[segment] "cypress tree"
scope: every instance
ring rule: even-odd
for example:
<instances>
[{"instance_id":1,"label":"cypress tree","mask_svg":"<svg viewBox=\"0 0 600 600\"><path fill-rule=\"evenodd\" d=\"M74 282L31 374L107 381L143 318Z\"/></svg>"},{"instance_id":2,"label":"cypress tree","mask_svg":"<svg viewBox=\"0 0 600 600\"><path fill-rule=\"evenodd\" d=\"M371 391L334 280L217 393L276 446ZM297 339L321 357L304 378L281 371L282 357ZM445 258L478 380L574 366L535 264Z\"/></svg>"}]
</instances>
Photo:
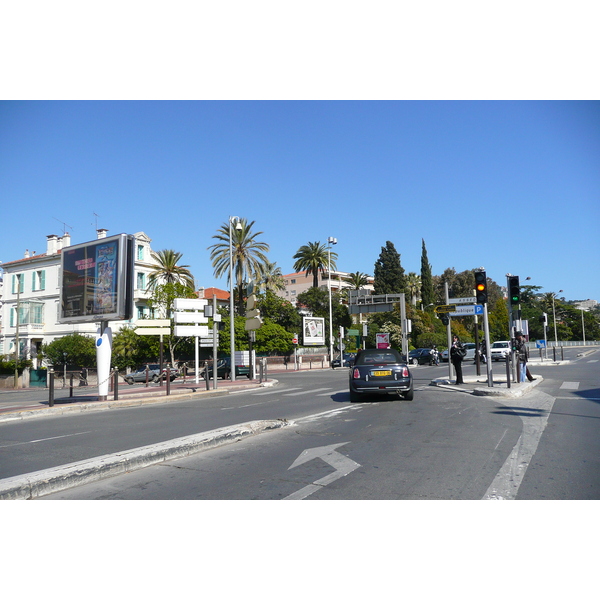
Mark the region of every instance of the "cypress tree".
<instances>
[{"instance_id":1,"label":"cypress tree","mask_svg":"<svg viewBox=\"0 0 600 600\"><path fill-rule=\"evenodd\" d=\"M406 293L406 285L404 271L401 265L400 256L391 241L387 241L385 247L382 247L380 255L375 264L374 271L374 294L391 294Z\"/></svg>"},{"instance_id":2,"label":"cypress tree","mask_svg":"<svg viewBox=\"0 0 600 600\"><path fill-rule=\"evenodd\" d=\"M434 289L433 285L431 265L428 260L426 246L423 238L422 241L421 272L421 299L424 308L430 304L434 303ZM432 307L428 308L432 310Z\"/></svg>"}]
</instances>

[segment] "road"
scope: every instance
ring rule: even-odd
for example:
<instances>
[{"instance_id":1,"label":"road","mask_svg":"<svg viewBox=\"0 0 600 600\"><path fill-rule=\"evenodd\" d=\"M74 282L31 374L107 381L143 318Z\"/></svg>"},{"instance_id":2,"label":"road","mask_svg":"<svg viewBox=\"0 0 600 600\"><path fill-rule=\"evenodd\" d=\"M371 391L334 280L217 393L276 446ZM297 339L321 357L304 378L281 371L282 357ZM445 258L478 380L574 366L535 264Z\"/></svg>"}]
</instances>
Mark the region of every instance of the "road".
<instances>
[{"instance_id":1,"label":"road","mask_svg":"<svg viewBox=\"0 0 600 600\"><path fill-rule=\"evenodd\" d=\"M540 366L532 370L545 377L539 386L518 401L476 397L461 391L431 387L430 380L448 373L447 365L413 367L416 387L415 401L378 401L350 404L347 389L347 369L279 374L276 388L247 391L218 398L156 406L1 425L2 478L166 440L235 423L261 419L287 419L291 425L233 444L52 495L45 498L181 499L600 499L600 438L597 434L600 412L596 354L579 358L569 349L573 363L561 366Z\"/></svg>"}]
</instances>

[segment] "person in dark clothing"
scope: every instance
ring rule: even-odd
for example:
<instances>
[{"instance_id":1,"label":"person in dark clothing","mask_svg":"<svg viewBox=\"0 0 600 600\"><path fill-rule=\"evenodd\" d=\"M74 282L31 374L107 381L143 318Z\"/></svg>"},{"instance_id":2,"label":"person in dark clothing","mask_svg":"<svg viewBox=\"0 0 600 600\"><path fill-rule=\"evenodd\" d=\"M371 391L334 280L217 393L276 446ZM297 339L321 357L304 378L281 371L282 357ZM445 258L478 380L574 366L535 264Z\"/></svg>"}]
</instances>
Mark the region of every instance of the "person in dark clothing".
<instances>
[{"instance_id":1,"label":"person in dark clothing","mask_svg":"<svg viewBox=\"0 0 600 600\"><path fill-rule=\"evenodd\" d=\"M460 341L457 335L453 335L453 342L450 351L450 359L455 369L456 375L456 385L464 384L462 373L462 362L466 352L463 345Z\"/></svg>"},{"instance_id":2,"label":"person in dark clothing","mask_svg":"<svg viewBox=\"0 0 600 600\"><path fill-rule=\"evenodd\" d=\"M528 353L527 348L522 332L517 331L515 335L516 339L516 350L519 356L519 382L524 382L526 378L529 379L527 376L527 367Z\"/></svg>"}]
</instances>

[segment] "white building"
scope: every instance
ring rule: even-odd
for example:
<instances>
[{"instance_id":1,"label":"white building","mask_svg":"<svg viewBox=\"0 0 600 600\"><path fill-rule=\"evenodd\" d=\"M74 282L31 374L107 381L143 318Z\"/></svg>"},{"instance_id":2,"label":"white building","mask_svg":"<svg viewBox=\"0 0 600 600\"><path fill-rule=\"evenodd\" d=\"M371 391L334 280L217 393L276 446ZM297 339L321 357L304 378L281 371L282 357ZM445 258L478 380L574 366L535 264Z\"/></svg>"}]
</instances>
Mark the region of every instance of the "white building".
<instances>
[{"instance_id":1,"label":"white building","mask_svg":"<svg viewBox=\"0 0 600 600\"><path fill-rule=\"evenodd\" d=\"M54 235L47 236L47 251L43 254L30 253L26 250L23 258L2 264L3 274L0 296L0 355L14 355L17 335L17 301L19 305L18 334L20 355L34 360L34 367L40 367L37 363L37 355L42 343L49 343L60 337L73 333L96 335L97 324L59 324L60 278L61 250L71 245L71 236L67 233L61 237ZM134 309L133 318L129 321L111 321L113 332L149 314L148 300L151 295L146 291L149 276L156 262L152 256L150 244L151 240L144 232L134 234L135 242L134 292ZM107 230L101 229L97 231L98 240L106 237Z\"/></svg>"}]
</instances>

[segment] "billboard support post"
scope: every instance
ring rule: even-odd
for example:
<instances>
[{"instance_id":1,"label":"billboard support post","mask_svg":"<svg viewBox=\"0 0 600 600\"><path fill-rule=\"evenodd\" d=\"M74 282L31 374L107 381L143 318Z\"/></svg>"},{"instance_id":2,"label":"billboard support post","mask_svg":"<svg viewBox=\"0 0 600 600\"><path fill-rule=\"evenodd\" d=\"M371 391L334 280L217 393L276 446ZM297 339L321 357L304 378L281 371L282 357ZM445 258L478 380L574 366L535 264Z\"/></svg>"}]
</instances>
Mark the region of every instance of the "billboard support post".
<instances>
[{"instance_id":1,"label":"billboard support post","mask_svg":"<svg viewBox=\"0 0 600 600\"><path fill-rule=\"evenodd\" d=\"M101 321L100 326L97 331L96 342L97 367L98 387L98 394L100 402L108 399L110 375L110 370L112 347L112 332L107 321Z\"/></svg>"}]
</instances>

